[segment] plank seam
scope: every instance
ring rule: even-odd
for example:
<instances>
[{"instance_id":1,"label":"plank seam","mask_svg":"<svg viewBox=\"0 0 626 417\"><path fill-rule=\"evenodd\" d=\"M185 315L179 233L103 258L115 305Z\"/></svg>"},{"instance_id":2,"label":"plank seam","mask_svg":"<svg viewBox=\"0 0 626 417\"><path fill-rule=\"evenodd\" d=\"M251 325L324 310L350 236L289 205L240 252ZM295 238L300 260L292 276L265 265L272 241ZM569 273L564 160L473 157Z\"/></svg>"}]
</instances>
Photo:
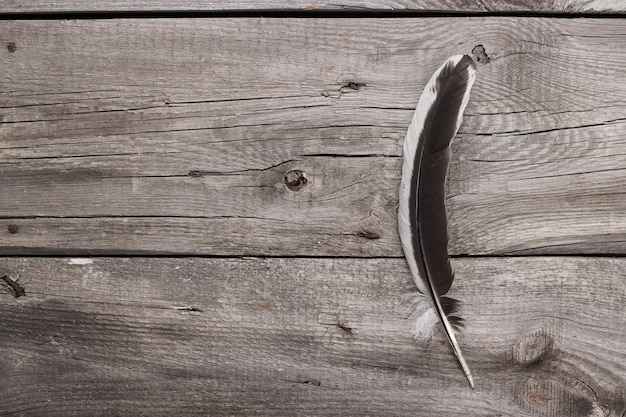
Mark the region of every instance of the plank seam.
<instances>
[{"instance_id":1,"label":"plank seam","mask_svg":"<svg viewBox=\"0 0 626 417\"><path fill-rule=\"evenodd\" d=\"M77 252L38 254L4 254L0 251L0 259L4 259L27 258L31 259L70 258L88 258L101 259L105 258L120 259L148 258L153 259L227 259L240 260L285 259L330 260L344 259L349 260L392 260L396 259L400 260L406 258L403 256L349 256L291 255L257 255L253 254L231 255L227 255L183 253L173 254L114 254L116 253L108 254L104 253L92 254ZM505 255L491 254L467 255L450 255L450 259L497 259L520 258L606 258L619 259L626 258L626 254L596 253L598 254L539 254L521 255L509 254Z\"/></svg>"},{"instance_id":2,"label":"plank seam","mask_svg":"<svg viewBox=\"0 0 626 417\"><path fill-rule=\"evenodd\" d=\"M607 12L589 12L511 11L457 11L399 10L287 10L270 9L266 10L174 10L166 11L162 10L98 11L18 12L6 12L0 13L0 20L82 20L105 19L148 19L191 18L271 18L286 19L290 18L305 19L349 19L442 18L491 17L542 18L574 19L579 18L596 18L613 19L626 17L626 12L611 11Z\"/></svg>"}]
</instances>

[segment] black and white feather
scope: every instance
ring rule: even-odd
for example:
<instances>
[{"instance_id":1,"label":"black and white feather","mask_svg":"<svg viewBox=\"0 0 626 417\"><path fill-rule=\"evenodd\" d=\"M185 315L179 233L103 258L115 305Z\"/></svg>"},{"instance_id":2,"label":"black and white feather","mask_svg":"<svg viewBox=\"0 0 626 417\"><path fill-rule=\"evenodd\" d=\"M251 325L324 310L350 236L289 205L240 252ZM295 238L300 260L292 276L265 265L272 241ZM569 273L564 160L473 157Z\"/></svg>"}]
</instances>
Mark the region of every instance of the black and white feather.
<instances>
[{"instance_id":1,"label":"black and white feather","mask_svg":"<svg viewBox=\"0 0 626 417\"><path fill-rule=\"evenodd\" d=\"M441 323L452 348L472 388L474 387L473 379L455 336L454 329L461 326L461 320L457 313L457 301L445 296L453 282L454 276L450 265L447 247L448 237L444 187L450 159L450 144L462 121L463 112L469 100L470 93L475 77L475 64L468 55L458 55L450 58L434 73L421 95L404 143L404 158L399 203L399 231L407 263L419 291L413 322L413 331L417 339L430 338L437 323Z\"/></svg>"}]
</instances>

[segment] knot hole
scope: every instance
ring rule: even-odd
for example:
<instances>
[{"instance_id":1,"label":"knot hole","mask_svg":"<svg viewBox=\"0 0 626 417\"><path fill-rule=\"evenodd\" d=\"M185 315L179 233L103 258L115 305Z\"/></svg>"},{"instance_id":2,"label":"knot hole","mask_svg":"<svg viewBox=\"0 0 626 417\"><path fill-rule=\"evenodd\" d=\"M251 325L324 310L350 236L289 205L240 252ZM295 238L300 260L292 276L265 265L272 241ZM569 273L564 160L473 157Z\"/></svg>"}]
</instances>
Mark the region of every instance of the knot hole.
<instances>
[{"instance_id":1,"label":"knot hole","mask_svg":"<svg viewBox=\"0 0 626 417\"><path fill-rule=\"evenodd\" d=\"M307 174L303 171L299 170L291 170L286 172L284 176L284 182L288 189L292 191L298 191L304 187L308 182L307 178Z\"/></svg>"}]
</instances>

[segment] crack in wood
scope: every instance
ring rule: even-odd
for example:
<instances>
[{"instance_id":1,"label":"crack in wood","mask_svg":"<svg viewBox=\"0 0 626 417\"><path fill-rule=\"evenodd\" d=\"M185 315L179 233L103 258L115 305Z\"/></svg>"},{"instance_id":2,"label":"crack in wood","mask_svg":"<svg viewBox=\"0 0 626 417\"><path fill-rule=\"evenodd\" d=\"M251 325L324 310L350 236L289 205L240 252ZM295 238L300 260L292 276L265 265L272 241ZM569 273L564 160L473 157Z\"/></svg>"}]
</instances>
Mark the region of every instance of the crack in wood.
<instances>
[{"instance_id":1,"label":"crack in wood","mask_svg":"<svg viewBox=\"0 0 626 417\"><path fill-rule=\"evenodd\" d=\"M204 312L204 310L196 307L190 306L184 306L182 307L174 307L174 309L178 311L189 312L200 312L200 313Z\"/></svg>"},{"instance_id":2,"label":"crack in wood","mask_svg":"<svg viewBox=\"0 0 626 417\"><path fill-rule=\"evenodd\" d=\"M509 131L495 132L487 133L477 132L471 133L478 136L494 136L501 135L520 136L524 136L547 133L590 128L605 126L620 123L626 121L626 118L618 118L604 121L599 123L594 123L575 126L567 126L548 129L522 131L517 129ZM469 133L471 132L460 132L463 133Z\"/></svg>"},{"instance_id":3,"label":"crack in wood","mask_svg":"<svg viewBox=\"0 0 626 417\"><path fill-rule=\"evenodd\" d=\"M531 177L525 177L521 180L541 179L548 178L554 178L571 176L584 175L595 174L593 173L610 172L621 171L626 169L626 167L621 168L616 168L596 170L584 171L580 172L568 173L561 174L555 173L554 175L550 175Z\"/></svg>"},{"instance_id":4,"label":"crack in wood","mask_svg":"<svg viewBox=\"0 0 626 417\"><path fill-rule=\"evenodd\" d=\"M314 379L302 379L297 381L298 384L302 384L316 386L321 386L321 381Z\"/></svg>"},{"instance_id":5,"label":"crack in wood","mask_svg":"<svg viewBox=\"0 0 626 417\"><path fill-rule=\"evenodd\" d=\"M223 176L238 175L248 173L265 172L279 167L286 164L294 162L298 162L301 160L295 159L290 159L269 166L264 168L252 168L239 170L229 171L219 171L197 170L190 170L187 175L194 178L200 178L206 176Z\"/></svg>"},{"instance_id":6,"label":"crack in wood","mask_svg":"<svg viewBox=\"0 0 626 417\"><path fill-rule=\"evenodd\" d=\"M380 239L380 235L377 233L366 229L363 230L356 233L356 236L372 240Z\"/></svg>"},{"instance_id":7,"label":"crack in wood","mask_svg":"<svg viewBox=\"0 0 626 417\"><path fill-rule=\"evenodd\" d=\"M379 157L384 158L399 158L403 156L399 155L395 155L376 153L352 154L338 153L309 153L305 154L301 154L298 156L305 157L320 157L343 158L375 158Z\"/></svg>"}]
</instances>

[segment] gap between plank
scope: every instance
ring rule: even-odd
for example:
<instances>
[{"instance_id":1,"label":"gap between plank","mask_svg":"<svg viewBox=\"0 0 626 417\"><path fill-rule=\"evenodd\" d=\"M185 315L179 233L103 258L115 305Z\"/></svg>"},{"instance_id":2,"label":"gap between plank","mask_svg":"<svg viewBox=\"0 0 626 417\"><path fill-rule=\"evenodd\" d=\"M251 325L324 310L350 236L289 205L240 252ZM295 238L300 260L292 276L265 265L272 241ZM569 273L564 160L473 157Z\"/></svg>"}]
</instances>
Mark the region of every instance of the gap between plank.
<instances>
[{"instance_id":1,"label":"gap between plank","mask_svg":"<svg viewBox=\"0 0 626 417\"><path fill-rule=\"evenodd\" d=\"M287 10L270 9L266 10L184 10L108 11L87 11L29 12L8 12L0 13L0 20L47 20L51 19L64 20L117 19L145 19L174 18L293 18L304 19L311 18L324 19L367 18L371 19L408 18L480 17L554 18L566 19L585 18L598 18L611 19L624 18L626 13L616 12L603 13L599 12L576 12L572 13L564 12L529 11L499 11L495 12L483 11L457 11L399 10Z\"/></svg>"},{"instance_id":2,"label":"gap between plank","mask_svg":"<svg viewBox=\"0 0 626 417\"><path fill-rule=\"evenodd\" d=\"M309 255L259 255L252 254L230 255L200 254L191 253L161 254L156 253L144 254L137 253L121 254L90 254L78 252L76 253L71 252L54 254L50 253L44 254L2 254L0 251L0 258L44 258L48 259L55 258L93 258L130 259L135 258L168 259L194 258L201 259L237 259L241 260L280 259L299 259L322 260L344 259L349 260L379 260L404 259L404 256L331 256ZM609 254L605 253L587 254L534 254L510 255L504 254L450 255L450 259L494 259L519 258L626 258L626 254Z\"/></svg>"}]
</instances>

